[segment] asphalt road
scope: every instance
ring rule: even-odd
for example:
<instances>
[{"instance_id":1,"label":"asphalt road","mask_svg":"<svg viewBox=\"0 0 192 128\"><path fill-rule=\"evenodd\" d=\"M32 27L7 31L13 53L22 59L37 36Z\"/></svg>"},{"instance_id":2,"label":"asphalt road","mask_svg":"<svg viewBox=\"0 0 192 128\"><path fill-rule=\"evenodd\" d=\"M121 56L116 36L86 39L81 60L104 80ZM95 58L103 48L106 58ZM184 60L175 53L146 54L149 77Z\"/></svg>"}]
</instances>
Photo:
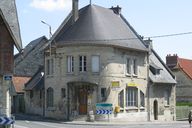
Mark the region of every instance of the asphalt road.
<instances>
[{"instance_id":1,"label":"asphalt road","mask_svg":"<svg viewBox=\"0 0 192 128\"><path fill-rule=\"evenodd\" d=\"M14 128L190 128L190 127L187 121L166 122L140 122L139 124L135 122L136 123L132 123L122 122L123 123L115 122L117 123L111 122L102 123L98 122L92 122L94 123L82 121L77 122L63 122L51 120L44 119L40 119L35 117L30 117L32 118L16 118L16 121L14 125Z\"/></svg>"}]
</instances>

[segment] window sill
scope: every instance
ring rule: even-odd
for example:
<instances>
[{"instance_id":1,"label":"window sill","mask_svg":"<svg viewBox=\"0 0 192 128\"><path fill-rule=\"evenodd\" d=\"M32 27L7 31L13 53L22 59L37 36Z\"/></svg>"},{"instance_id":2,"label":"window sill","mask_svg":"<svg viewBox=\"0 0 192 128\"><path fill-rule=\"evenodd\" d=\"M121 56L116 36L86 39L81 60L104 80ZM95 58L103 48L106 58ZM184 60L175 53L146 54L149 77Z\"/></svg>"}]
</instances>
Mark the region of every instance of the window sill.
<instances>
[{"instance_id":1,"label":"window sill","mask_svg":"<svg viewBox=\"0 0 192 128\"><path fill-rule=\"evenodd\" d=\"M68 72L65 74L70 75L74 75L74 72Z\"/></svg>"},{"instance_id":2,"label":"window sill","mask_svg":"<svg viewBox=\"0 0 192 128\"><path fill-rule=\"evenodd\" d=\"M171 106L169 105L164 105L164 107L168 108L169 107Z\"/></svg>"},{"instance_id":3,"label":"window sill","mask_svg":"<svg viewBox=\"0 0 192 128\"><path fill-rule=\"evenodd\" d=\"M129 110L137 110L139 108L137 107L133 107L135 106L131 107L127 107L124 109Z\"/></svg>"},{"instance_id":4,"label":"window sill","mask_svg":"<svg viewBox=\"0 0 192 128\"><path fill-rule=\"evenodd\" d=\"M133 73L133 77L138 77L138 75L134 74Z\"/></svg>"},{"instance_id":5,"label":"window sill","mask_svg":"<svg viewBox=\"0 0 192 128\"><path fill-rule=\"evenodd\" d=\"M126 73L125 75L128 77L131 77L131 74Z\"/></svg>"}]
</instances>

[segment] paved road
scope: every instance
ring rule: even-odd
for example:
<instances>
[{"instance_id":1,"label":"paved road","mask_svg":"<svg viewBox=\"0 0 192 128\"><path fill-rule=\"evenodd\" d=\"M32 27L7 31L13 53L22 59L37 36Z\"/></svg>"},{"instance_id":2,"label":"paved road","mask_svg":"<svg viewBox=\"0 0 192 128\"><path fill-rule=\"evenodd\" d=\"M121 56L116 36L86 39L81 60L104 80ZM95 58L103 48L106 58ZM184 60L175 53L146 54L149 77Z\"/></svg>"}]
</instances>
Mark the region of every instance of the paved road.
<instances>
[{"instance_id":1,"label":"paved road","mask_svg":"<svg viewBox=\"0 0 192 128\"><path fill-rule=\"evenodd\" d=\"M34 118L26 119L28 118L17 119L16 117L16 122L14 126L16 126L13 128L190 128L188 123L187 121L173 122L165 122L159 123L161 122L140 122L140 124L134 123L130 123L122 122L122 124L118 123L120 122L112 123L114 122L106 123L102 123L92 122L94 123L81 121L77 122L62 122L50 120L42 119L37 119L33 117Z\"/></svg>"}]
</instances>

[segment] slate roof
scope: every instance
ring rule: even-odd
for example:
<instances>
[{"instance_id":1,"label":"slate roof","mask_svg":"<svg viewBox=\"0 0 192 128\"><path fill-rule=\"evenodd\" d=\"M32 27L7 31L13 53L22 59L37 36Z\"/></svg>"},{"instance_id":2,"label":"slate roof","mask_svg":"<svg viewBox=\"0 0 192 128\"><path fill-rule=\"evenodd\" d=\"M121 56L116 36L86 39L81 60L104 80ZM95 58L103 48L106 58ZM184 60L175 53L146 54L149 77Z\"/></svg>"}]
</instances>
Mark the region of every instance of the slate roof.
<instances>
[{"instance_id":1,"label":"slate roof","mask_svg":"<svg viewBox=\"0 0 192 128\"><path fill-rule=\"evenodd\" d=\"M30 82L29 80L27 84L26 82L25 89L27 91L29 91L35 89L42 89L44 85L44 74L42 74L43 72L43 67L40 67L38 71L36 73L31 79Z\"/></svg>"},{"instance_id":2,"label":"slate roof","mask_svg":"<svg viewBox=\"0 0 192 128\"><path fill-rule=\"evenodd\" d=\"M190 77L191 80L192 78L192 60L182 58L178 58L178 65L180 68L186 75Z\"/></svg>"},{"instance_id":3,"label":"slate roof","mask_svg":"<svg viewBox=\"0 0 192 128\"><path fill-rule=\"evenodd\" d=\"M12 81L15 89L17 93L23 93L24 91L24 85L32 78L30 77L22 77L14 76Z\"/></svg>"},{"instance_id":4,"label":"slate roof","mask_svg":"<svg viewBox=\"0 0 192 128\"><path fill-rule=\"evenodd\" d=\"M28 76L32 77L38 70L40 65L41 67L44 63L44 47L48 42L47 38L44 36L41 37L36 39L30 42L24 49L22 54L18 54L14 56L14 75L17 76Z\"/></svg>"},{"instance_id":5,"label":"slate roof","mask_svg":"<svg viewBox=\"0 0 192 128\"><path fill-rule=\"evenodd\" d=\"M149 70L149 74L150 80L154 83L169 84L176 84L175 77L167 67L161 59L153 49L152 52L149 57L149 64L160 70L160 74L158 75L154 75L151 70Z\"/></svg>"},{"instance_id":6,"label":"slate roof","mask_svg":"<svg viewBox=\"0 0 192 128\"><path fill-rule=\"evenodd\" d=\"M66 23L59 28L59 32L53 37L56 39L54 39L57 43L57 45L73 45L71 44L80 45L90 44L93 45L109 45L116 46L133 49L136 50L144 51L148 51L144 44L140 38L140 37L125 19L122 15L116 14L114 13L112 9L109 9L95 5L89 5L79 10L79 18L76 22L72 24L72 16L71 18L67 17Z\"/></svg>"},{"instance_id":7,"label":"slate roof","mask_svg":"<svg viewBox=\"0 0 192 128\"><path fill-rule=\"evenodd\" d=\"M15 0L0 0L0 14L4 19L8 27L9 30L10 28L10 32L17 48L20 51L22 49L22 45L20 32L18 19L16 7Z\"/></svg>"}]
</instances>

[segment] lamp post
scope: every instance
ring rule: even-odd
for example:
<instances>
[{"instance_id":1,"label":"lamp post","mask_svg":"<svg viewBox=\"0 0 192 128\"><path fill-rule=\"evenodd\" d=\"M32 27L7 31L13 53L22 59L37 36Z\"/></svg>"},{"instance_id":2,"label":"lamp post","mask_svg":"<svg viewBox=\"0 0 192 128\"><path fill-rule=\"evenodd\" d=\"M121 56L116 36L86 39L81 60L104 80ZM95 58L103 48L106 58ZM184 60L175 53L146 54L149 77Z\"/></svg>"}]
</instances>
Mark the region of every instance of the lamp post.
<instances>
[{"instance_id":1,"label":"lamp post","mask_svg":"<svg viewBox=\"0 0 192 128\"><path fill-rule=\"evenodd\" d=\"M51 27L51 25L50 25L44 21L41 21L41 22L49 27L49 38L53 37L52 36Z\"/></svg>"},{"instance_id":2,"label":"lamp post","mask_svg":"<svg viewBox=\"0 0 192 128\"><path fill-rule=\"evenodd\" d=\"M41 22L49 27L49 45L50 55L51 57L51 40L52 34L51 29L51 25L45 22L46 21L41 21Z\"/></svg>"}]
</instances>

